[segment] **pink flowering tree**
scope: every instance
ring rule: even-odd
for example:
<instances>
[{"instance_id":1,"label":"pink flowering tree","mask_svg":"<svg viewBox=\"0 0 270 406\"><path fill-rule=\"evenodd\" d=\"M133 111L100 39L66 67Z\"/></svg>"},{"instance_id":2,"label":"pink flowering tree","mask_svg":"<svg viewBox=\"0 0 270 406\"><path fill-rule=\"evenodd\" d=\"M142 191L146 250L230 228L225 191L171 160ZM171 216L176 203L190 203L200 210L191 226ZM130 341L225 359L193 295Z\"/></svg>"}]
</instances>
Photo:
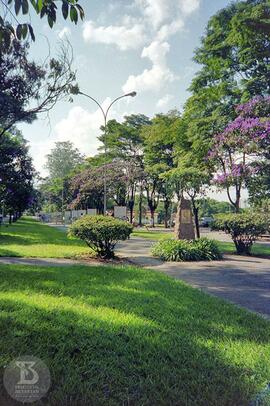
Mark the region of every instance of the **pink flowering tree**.
<instances>
[{"instance_id":1,"label":"pink flowering tree","mask_svg":"<svg viewBox=\"0 0 270 406\"><path fill-rule=\"evenodd\" d=\"M214 178L214 183L218 186L226 189L229 200L237 212L239 212L240 206L240 201L242 189L246 186L247 181L257 172L258 164L270 149L270 97L264 97L258 96L246 103L236 107L236 112L238 113L238 117L228 125L222 133L218 134L214 137L213 144L207 158L214 166L216 174Z\"/></svg>"}]
</instances>

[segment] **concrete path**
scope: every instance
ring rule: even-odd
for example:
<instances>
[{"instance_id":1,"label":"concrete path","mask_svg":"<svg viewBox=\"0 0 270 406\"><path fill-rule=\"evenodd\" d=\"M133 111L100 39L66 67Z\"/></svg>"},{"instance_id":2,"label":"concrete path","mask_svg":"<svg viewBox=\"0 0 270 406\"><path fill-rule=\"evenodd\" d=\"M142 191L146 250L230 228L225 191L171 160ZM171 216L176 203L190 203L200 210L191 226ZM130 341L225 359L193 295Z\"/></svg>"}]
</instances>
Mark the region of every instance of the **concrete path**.
<instances>
[{"instance_id":1,"label":"concrete path","mask_svg":"<svg viewBox=\"0 0 270 406\"><path fill-rule=\"evenodd\" d=\"M42 266L61 267L75 265L98 265L102 264L98 261L76 260L61 258L32 258L10 257L0 257L0 264L5 264L10 265L14 264L23 265Z\"/></svg>"},{"instance_id":2,"label":"concrete path","mask_svg":"<svg viewBox=\"0 0 270 406\"><path fill-rule=\"evenodd\" d=\"M236 304L270 318L270 260L256 257L242 257L235 255L226 255L223 261L181 262L183 263L166 262L166 263L151 257L150 254L152 242L148 240L137 238L133 238L126 242L119 244L117 254L123 257L127 257L134 264L147 267L184 281L189 284L206 292L230 301Z\"/></svg>"}]
</instances>

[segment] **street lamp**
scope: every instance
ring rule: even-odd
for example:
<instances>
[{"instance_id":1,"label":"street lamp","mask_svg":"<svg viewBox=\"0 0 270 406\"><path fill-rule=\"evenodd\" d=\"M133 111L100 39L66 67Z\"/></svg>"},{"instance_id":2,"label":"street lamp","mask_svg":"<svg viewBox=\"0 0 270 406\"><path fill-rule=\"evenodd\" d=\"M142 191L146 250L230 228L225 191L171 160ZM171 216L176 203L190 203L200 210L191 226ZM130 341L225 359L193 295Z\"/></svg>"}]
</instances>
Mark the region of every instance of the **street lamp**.
<instances>
[{"instance_id":1,"label":"street lamp","mask_svg":"<svg viewBox=\"0 0 270 406\"><path fill-rule=\"evenodd\" d=\"M135 91L122 95L116 98L110 103L109 107L105 110L99 102L91 96L85 93L78 90L77 90L76 94L79 94L84 96L90 99L97 104L97 105L101 111L104 119L104 150L105 156L106 158L107 150L107 122L108 114L112 106L119 100L126 97L134 97L138 94ZM104 172L104 215L106 215L107 207L107 170L106 163L105 161Z\"/></svg>"}]
</instances>

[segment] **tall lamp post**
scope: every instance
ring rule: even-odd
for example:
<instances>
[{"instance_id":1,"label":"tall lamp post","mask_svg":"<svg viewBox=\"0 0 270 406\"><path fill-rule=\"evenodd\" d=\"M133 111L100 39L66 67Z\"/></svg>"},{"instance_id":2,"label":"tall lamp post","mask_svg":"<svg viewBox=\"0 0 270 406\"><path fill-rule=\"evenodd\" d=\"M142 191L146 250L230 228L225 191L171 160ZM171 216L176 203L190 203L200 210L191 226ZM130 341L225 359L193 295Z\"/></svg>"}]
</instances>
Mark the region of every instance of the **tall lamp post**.
<instances>
[{"instance_id":1,"label":"tall lamp post","mask_svg":"<svg viewBox=\"0 0 270 406\"><path fill-rule=\"evenodd\" d=\"M138 94L135 91L122 95L116 98L110 103L109 107L105 110L99 102L91 96L83 92L79 91L76 93L84 96L90 99L95 103L96 103L100 110L101 110L104 120L104 146L105 158L107 154L107 124L108 114L112 106L119 100L126 97L134 97ZM106 215L107 207L107 173L106 164L105 162L104 171L104 215Z\"/></svg>"}]
</instances>

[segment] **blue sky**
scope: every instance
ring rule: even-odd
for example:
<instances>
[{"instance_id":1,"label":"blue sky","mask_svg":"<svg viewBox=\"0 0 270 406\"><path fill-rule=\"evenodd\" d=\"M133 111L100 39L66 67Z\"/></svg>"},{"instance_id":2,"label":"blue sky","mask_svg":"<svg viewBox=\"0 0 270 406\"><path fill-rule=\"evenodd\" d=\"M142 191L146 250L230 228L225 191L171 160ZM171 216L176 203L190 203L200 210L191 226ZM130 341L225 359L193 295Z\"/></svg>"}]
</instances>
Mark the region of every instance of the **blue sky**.
<instances>
[{"instance_id":1,"label":"blue sky","mask_svg":"<svg viewBox=\"0 0 270 406\"><path fill-rule=\"evenodd\" d=\"M81 5L85 8L86 18L76 26L60 18L52 31L44 21L33 16L32 21L36 35L36 43L31 46L31 57L38 61L42 61L48 53L47 39L51 47L51 54L57 53L60 39L68 38L74 49L74 66L77 71L77 79L81 90L95 97L105 106L111 99L129 91L136 90L138 94L136 98L122 101L112 110L110 118L122 119L125 114L142 113L149 116L175 108L180 110L188 96L187 89L198 67L192 60L194 50L199 44L209 18L217 11L227 5L230 1L222 0L95 0L88 1L80 0ZM45 157L56 141L71 140L84 154L91 155L96 153L98 145L97 138L102 120L100 113L90 101L76 96L73 103L65 102L59 103L50 114L50 122L42 116L31 125L19 125L25 137L30 143L35 165L40 172L44 174Z\"/></svg>"}]
</instances>

